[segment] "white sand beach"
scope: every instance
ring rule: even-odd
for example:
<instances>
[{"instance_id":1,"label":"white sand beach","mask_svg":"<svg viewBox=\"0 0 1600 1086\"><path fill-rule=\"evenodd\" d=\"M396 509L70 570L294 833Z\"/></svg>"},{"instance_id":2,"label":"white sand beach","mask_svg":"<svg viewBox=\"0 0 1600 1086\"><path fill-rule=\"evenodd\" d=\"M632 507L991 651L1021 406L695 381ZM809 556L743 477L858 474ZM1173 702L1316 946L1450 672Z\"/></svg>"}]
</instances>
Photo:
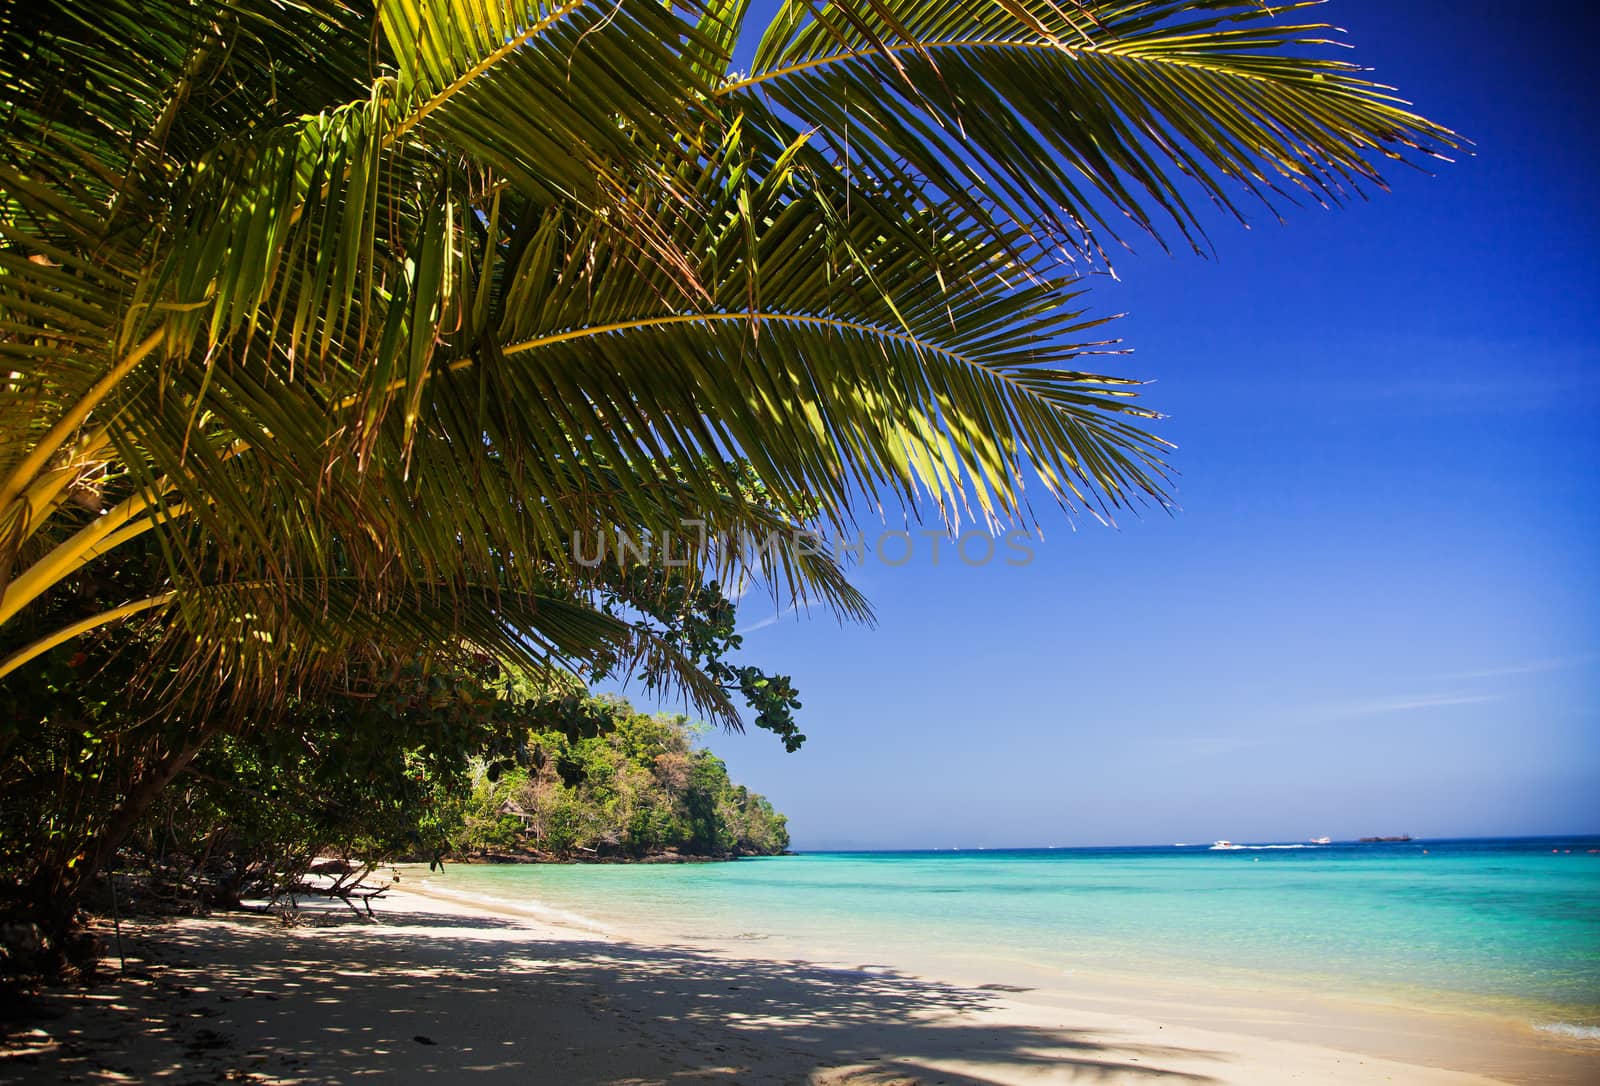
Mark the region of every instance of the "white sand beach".
<instances>
[{"instance_id":1,"label":"white sand beach","mask_svg":"<svg viewBox=\"0 0 1600 1086\"><path fill-rule=\"evenodd\" d=\"M316 910L294 927L262 914L123 924L127 969L87 989L52 992L39 1002L40 1018L8 1026L0 1082L240 1082L269 1083L424 1082L471 1073L475 1082L629 1085L684 1083L794 1084L875 1086L1144 1082L1402 1084L1579 1083L1600 1079L1600 1048L1455 1015L1332 1013L1314 1001L1249 1007L1234 992L1200 1000L1076 986L1056 992L946 983L881 968L860 969L615 938L398 890L377 903L377 922L358 920L340 906Z\"/></svg>"}]
</instances>

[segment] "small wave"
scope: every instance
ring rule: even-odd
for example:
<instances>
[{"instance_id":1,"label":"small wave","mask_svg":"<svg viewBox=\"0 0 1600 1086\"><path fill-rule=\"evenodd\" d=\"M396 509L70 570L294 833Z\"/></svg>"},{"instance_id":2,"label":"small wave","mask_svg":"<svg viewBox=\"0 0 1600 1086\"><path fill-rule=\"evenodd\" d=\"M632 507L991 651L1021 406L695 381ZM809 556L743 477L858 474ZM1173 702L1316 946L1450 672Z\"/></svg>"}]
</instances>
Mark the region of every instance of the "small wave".
<instances>
[{"instance_id":1,"label":"small wave","mask_svg":"<svg viewBox=\"0 0 1600 1086\"><path fill-rule=\"evenodd\" d=\"M1600 1041L1600 1026L1592 1026L1561 1022L1551 1023L1535 1024L1535 1029L1544 1032L1577 1039L1596 1041Z\"/></svg>"},{"instance_id":2,"label":"small wave","mask_svg":"<svg viewBox=\"0 0 1600 1086\"><path fill-rule=\"evenodd\" d=\"M1297 849L1316 848L1321 846L1307 844L1270 844L1266 845L1210 845L1210 850L1232 851L1237 850L1274 850Z\"/></svg>"}]
</instances>

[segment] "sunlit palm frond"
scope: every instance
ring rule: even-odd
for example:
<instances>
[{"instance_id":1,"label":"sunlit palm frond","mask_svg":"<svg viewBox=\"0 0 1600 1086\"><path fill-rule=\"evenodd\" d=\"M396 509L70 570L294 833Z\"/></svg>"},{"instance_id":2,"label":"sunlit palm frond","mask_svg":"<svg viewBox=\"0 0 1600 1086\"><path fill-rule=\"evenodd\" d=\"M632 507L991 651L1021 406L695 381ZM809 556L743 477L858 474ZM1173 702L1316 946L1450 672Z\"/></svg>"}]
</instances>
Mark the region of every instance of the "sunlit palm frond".
<instances>
[{"instance_id":1,"label":"sunlit palm frond","mask_svg":"<svg viewBox=\"0 0 1600 1086\"><path fill-rule=\"evenodd\" d=\"M850 192L828 191L838 174L793 170L771 185L778 162L741 160L736 178L699 223L666 209L717 291L708 301L678 291L669 272L638 266L607 224L546 216L503 276L504 313L494 349L452 364L492 383L507 432L496 445L540 450L534 458L550 464L573 435L613 465L643 479L662 458L690 466L687 481L708 491L725 486L731 457L747 458L781 501L805 498L832 524L843 524L856 497L932 495L955 518L968 498L981 518L1019 519L1027 476L1036 472L1061 497L1112 507L1162 494L1161 443L1130 423L1151 416L1130 398L1136 381L1084 371L1082 357L1108 349L1095 320L1077 303L1083 284L1059 272L1012 265L1007 244L960 232L946 208L927 208L915 219L843 214Z\"/></svg>"},{"instance_id":2,"label":"sunlit palm frond","mask_svg":"<svg viewBox=\"0 0 1600 1086\"><path fill-rule=\"evenodd\" d=\"M934 501L945 520L1027 521L1031 487L1100 513L1167 500L1167 453L1133 379L1088 359L1117 352L1061 249L1091 253L1122 224L1199 239L1204 200L1235 212L1302 194L1329 203L1378 182L1383 159L1417 160L1457 142L1328 52L1329 29L1246 0L786 2L760 43L750 73L728 70L748 17L747 2L381 0L375 13L337 0L65 0L1 8L0 82L16 105L0 124L0 492L0 626L29 625L56 589L125 546L158 541L166 580L98 617L161 624L170 679L268 699L321 675L365 637L483 651L520 664L618 658L678 679L705 711L726 716L726 701L660 631L610 615L596 598L639 590L624 566L576 561L573 534L602 531L658 540L696 521L713 534L847 528L863 503ZM702 545L687 549L683 581L759 578L785 598L862 619L867 606L829 554Z\"/></svg>"},{"instance_id":3,"label":"sunlit palm frond","mask_svg":"<svg viewBox=\"0 0 1600 1086\"><path fill-rule=\"evenodd\" d=\"M849 0L817 7L803 0L789 0L764 35L750 72L729 80L718 93L723 100L764 99L801 124L821 126L832 156L871 177L913 177L983 218L995 211L1041 230L1036 239L1046 247L1068 241L1092 245L1092 233L1117 238L1123 216L1152 234L1173 226L1194 241L1204 228L1192 200L1200 195L1242 216L1239 198L1252 196L1272 204L1295 192L1329 203L1382 182L1377 161L1435 154L1455 146L1460 138L1414 113L1355 64L1330 55L1337 28L1300 19L1310 2L1271 7L1251 0L965 0L936 4L913 0Z\"/></svg>"}]
</instances>

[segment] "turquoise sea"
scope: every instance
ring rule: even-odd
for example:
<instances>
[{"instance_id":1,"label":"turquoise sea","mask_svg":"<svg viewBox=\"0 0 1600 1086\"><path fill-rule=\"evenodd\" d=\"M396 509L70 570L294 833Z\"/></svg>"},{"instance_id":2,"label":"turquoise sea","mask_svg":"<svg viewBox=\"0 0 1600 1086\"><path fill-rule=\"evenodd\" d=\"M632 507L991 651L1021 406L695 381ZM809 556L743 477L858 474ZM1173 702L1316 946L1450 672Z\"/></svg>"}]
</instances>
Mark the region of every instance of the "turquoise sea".
<instances>
[{"instance_id":1,"label":"turquoise sea","mask_svg":"<svg viewBox=\"0 0 1600 1086\"><path fill-rule=\"evenodd\" d=\"M751 953L862 965L876 964L950 977L1040 984L1075 973L1315 990L1322 994L1513 1014L1551 1032L1600 1042L1600 837L1287 846L1084 848L958 851L815 853L714 864L453 866L428 880L428 889L531 910L572 923L691 945L749 944Z\"/></svg>"}]
</instances>

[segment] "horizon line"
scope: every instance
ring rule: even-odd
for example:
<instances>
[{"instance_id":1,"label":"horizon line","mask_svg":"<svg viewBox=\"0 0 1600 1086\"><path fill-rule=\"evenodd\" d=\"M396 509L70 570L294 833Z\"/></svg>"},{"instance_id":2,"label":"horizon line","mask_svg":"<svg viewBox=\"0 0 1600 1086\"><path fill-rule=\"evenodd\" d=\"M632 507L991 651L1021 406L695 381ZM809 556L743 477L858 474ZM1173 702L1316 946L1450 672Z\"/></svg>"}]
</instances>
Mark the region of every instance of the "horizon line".
<instances>
[{"instance_id":1,"label":"horizon line","mask_svg":"<svg viewBox=\"0 0 1600 1086\"><path fill-rule=\"evenodd\" d=\"M790 847L787 854L824 853L903 853L1082 851L1086 850L1167 849L1177 848L1210 850L1215 841L1081 845L1012 845L998 846L976 845L936 846L866 846ZM1510 842L1591 839L1600 840L1600 830L1539 834L1444 836L1414 836L1404 841L1364 841L1358 838L1331 839L1326 845L1318 846L1308 839L1243 841L1231 842L1238 845L1258 847L1271 845L1284 846L1331 847L1360 844L1413 844L1479 842Z\"/></svg>"}]
</instances>

